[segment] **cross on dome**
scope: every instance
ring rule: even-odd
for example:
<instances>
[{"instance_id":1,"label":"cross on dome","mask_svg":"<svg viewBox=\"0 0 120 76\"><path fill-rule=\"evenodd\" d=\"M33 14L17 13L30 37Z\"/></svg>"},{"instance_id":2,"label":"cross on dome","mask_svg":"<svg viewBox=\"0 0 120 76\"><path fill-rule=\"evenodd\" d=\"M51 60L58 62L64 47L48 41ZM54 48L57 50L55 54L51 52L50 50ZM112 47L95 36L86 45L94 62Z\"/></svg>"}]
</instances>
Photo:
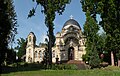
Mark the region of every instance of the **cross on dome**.
<instances>
[{"instance_id":1,"label":"cross on dome","mask_svg":"<svg viewBox=\"0 0 120 76\"><path fill-rule=\"evenodd\" d=\"M73 19L73 16L71 14L70 19Z\"/></svg>"},{"instance_id":2,"label":"cross on dome","mask_svg":"<svg viewBox=\"0 0 120 76\"><path fill-rule=\"evenodd\" d=\"M33 31L31 27L30 31L32 32Z\"/></svg>"}]
</instances>

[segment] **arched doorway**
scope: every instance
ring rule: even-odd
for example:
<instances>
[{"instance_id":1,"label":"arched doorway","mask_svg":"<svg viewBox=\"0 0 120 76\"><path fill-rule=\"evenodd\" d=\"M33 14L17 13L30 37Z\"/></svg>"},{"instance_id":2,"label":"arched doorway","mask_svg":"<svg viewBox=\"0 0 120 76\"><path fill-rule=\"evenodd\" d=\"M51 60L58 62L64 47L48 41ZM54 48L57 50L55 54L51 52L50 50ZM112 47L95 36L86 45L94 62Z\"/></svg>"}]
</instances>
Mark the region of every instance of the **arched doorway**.
<instances>
[{"instance_id":1,"label":"arched doorway","mask_svg":"<svg viewBox=\"0 0 120 76\"><path fill-rule=\"evenodd\" d=\"M72 47L71 46L68 50L68 60L74 60L74 48Z\"/></svg>"}]
</instances>

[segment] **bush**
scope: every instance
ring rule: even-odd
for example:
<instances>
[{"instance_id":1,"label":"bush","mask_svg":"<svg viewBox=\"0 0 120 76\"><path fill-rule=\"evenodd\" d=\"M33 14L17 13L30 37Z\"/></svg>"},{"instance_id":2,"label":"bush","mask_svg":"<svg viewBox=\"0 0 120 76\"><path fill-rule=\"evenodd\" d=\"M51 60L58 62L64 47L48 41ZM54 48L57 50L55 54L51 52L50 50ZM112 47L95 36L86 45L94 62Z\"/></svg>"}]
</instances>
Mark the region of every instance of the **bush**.
<instances>
[{"instance_id":1,"label":"bush","mask_svg":"<svg viewBox=\"0 0 120 76\"><path fill-rule=\"evenodd\" d=\"M17 63L14 63L8 66L14 67L17 67Z\"/></svg>"},{"instance_id":2,"label":"bush","mask_svg":"<svg viewBox=\"0 0 120 76\"><path fill-rule=\"evenodd\" d=\"M91 67L91 69L95 68L99 68L100 66L100 59L97 53L93 52L92 52L90 57L89 64Z\"/></svg>"},{"instance_id":3,"label":"bush","mask_svg":"<svg viewBox=\"0 0 120 76\"><path fill-rule=\"evenodd\" d=\"M78 68L78 66L74 64L52 64L51 66L49 65L46 66L46 65L38 63L29 63L22 62L18 63L14 63L9 66L14 67L18 67L16 68L20 67L18 68L22 70L25 69L29 70L28 69L30 70L31 69L44 69L57 70L77 70Z\"/></svg>"},{"instance_id":4,"label":"bush","mask_svg":"<svg viewBox=\"0 0 120 76\"><path fill-rule=\"evenodd\" d=\"M28 63L26 63L23 65L24 67L28 66Z\"/></svg>"}]
</instances>

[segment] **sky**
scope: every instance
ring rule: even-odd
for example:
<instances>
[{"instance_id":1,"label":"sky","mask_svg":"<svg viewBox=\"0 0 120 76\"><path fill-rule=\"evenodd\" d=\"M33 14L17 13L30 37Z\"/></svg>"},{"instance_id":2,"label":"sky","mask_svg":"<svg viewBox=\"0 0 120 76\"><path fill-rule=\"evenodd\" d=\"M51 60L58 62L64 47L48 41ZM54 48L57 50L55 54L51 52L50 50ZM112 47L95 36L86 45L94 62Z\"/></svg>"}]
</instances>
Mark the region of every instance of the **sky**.
<instances>
[{"instance_id":1,"label":"sky","mask_svg":"<svg viewBox=\"0 0 120 76\"><path fill-rule=\"evenodd\" d=\"M28 14L31 8L32 10L33 6L34 8L36 4L35 2L32 2L32 0L14 0L15 9L17 16L17 21L19 26L17 30L18 32L18 33L15 38L15 44L14 42L13 46L16 46L16 40L20 38L20 37L26 39L28 35L30 32L34 32L35 36L36 34L37 42L36 40L37 46L40 42L44 42L44 40L47 36L46 37L47 32L47 28L44 22L45 21L44 14L41 13L41 9L42 9L40 5L38 7L36 10L35 16L31 17L32 18L27 19ZM71 3L66 6L65 10L62 15L60 15L56 14L56 17L54 21L54 25L55 25L54 33L56 36L56 33L61 31L64 24L67 20L69 20L71 15L73 16L73 20L74 18L80 25L80 26L82 29L83 31L83 26L85 22L85 14L82 10L82 6L81 5L80 0L71 0Z\"/></svg>"}]
</instances>

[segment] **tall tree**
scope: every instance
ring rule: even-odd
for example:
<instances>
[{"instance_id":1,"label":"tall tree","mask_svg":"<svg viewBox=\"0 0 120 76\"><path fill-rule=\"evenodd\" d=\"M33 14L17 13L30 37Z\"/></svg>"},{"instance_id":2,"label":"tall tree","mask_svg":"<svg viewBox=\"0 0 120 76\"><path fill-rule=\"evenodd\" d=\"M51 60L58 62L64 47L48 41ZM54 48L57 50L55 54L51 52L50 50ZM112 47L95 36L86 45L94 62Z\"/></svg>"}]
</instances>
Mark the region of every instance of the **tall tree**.
<instances>
[{"instance_id":1,"label":"tall tree","mask_svg":"<svg viewBox=\"0 0 120 76\"><path fill-rule=\"evenodd\" d=\"M114 65L115 60L114 60L116 56L116 53L119 52L120 52L120 8L119 4L120 6L120 1L118 0L111 0L107 1L103 1L100 3L104 6L98 8L101 8L102 12L101 10L101 19L102 17L101 25L105 31L107 35L106 43L106 47L107 46L109 51L111 51L111 64Z\"/></svg>"},{"instance_id":2,"label":"tall tree","mask_svg":"<svg viewBox=\"0 0 120 76\"><path fill-rule=\"evenodd\" d=\"M66 4L69 4L71 0L37 0L33 0L34 3L36 1L37 5L41 5L43 9L42 11L41 9L42 14L43 12L45 16L45 23L48 29L48 33L47 31L49 40L48 44L49 58L49 63L51 66L52 60L52 46L54 45L55 39L53 31L54 29L54 23L53 22L55 18L56 14L57 13L61 15L64 10L65 10ZM31 10L30 11L28 17L29 17L33 16L37 7L37 6Z\"/></svg>"},{"instance_id":3,"label":"tall tree","mask_svg":"<svg viewBox=\"0 0 120 76\"><path fill-rule=\"evenodd\" d=\"M91 14L96 13L94 14L99 14L101 16L102 22L101 20L100 24L103 28L106 33L107 36L106 41L106 46L108 51L111 51L111 64L114 65L114 55L116 58L116 53L119 52L120 52L120 44L119 46L120 42L120 22L119 24L120 20L120 8L119 4L120 6L120 1L118 0L106 0L108 1L104 0L89 0L91 1L87 0L82 0L81 3L82 3L83 11L86 12L87 10L91 11Z\"/></svg>"},{"instance_id":4,"label":"tall tree","mask_svg":"<svg viewBox=\"0 0 120 76\"><path fill-rule=\"evenodd\" d=\"M99 37L98 32L99 28L98 23L97 25L95 19L90 16L90 12L88 10L86 13L86 21L84 27L84 33L87 38L86 39L86 57L88 58L89 66L90 64L91 68L95 68L99 66L100 61L97 48L98 40Z\"/></svg>"},{"instance_id":5,"label":"tall tree","mask_svg":"<svg viewBox=\"0 0 120 76\"><path fill-rule=\"evenodd\" d=\"M14 48L18 51L17 54L18 58L22 59L21 58L22 56L26 54L26 40L22 38L18 39L17 38L17 43L18 45Z\"/></svg>"},{"instance_id":6,"label":"tall tree","mask_svg":"<svg viewBox=\"0 0 120 76\"><path fill-rule=\"evenodd\" d=\"M17 27L16 29L17 25L16 26L17 23L16 18L16 14L14 10L13 1L14 0L0 0L0 64L4 61L5 57L5 53L7 53L8 43L12 42L14 39L14 37L16 33Z\"/></svg>"}]
</instances>

